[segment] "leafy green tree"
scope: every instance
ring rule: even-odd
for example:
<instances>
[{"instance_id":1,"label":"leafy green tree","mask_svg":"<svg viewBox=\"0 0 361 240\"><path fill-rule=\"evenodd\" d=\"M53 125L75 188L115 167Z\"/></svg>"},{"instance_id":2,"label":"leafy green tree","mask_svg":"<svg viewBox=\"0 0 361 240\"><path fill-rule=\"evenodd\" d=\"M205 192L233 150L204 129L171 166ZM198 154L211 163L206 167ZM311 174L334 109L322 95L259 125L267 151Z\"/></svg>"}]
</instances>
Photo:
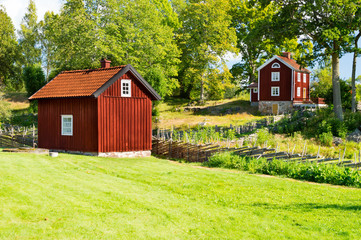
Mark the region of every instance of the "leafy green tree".
<instances>
[{"instance_id":1,"label":"leafy green tree","mask_svg":"<svg viewBox=\"0 0 361 240\"><path fill-rule=\"evenodd\" d=\"M46 81L45 80L45 76L41 66L37 66L31 65L33 66L28 66L24 68L23 73L23 78L28 96L30 96L32 95L45 85Z\"/></svg>"},{"instance_id":2,"label":"leafy green tree","mask_svg":"<svg viewBox=\"0 0 361 240\"><path fill-rule=\"evenodd\" d=\"M186 6L180 11L180 18L182 25L178 32L178 45L182 51L180 68L179 72L180 92L181 96L187 98L193 97L198 95L202 101L205 96L205 77L208 70L215 67L225 54L230 51L234 52L238 51L235 47L236 41L235 29L231 27L231 18L228 13L230 6L229 1L215 0L208 1L197 1L187 2Z\"/></svg>"},{"instance_id":3,"label":"leafy green tree","mask_svg":"<svg viewBox=\"0 0 361 240\"><path fill-rule=\"evenodd\" d=\"M22 82L20 77L21 73L20 65L21 57L18 45L15 34L15 30L11 18L7 14L4 7L0 5L0 81L6 86L12 88L18 89L22 87Z\"/></svg>"},{"instance_id":4,"label":"leafy green tree","mask_svg":"<svg viewBox=\"0 0 361 240\"><path fill-rule=\"evenodd\" d=\"M98 68L100 64L99 59L104 58L111 60L113 65L131 64L144 76L150 71L160 71L164 77L167 95L179 86L176 78L177 72L178 58L180 53L174 39L174 29L177 25L176 13L172 11L170 3L164 0L155 1L143 0L110 0L106 1L78 0L67 0L59 14L47 13L42 24L42 33L46 39L43 43L43 51L47 57L47 75L54 71L70 69Z\"/></svg>"},{"instance_id":5,"label":"leafy green tree","mask_svg":"<svg viewBox=\"0 0 361 240\"><path fill-rule=\"evenodd\" d=\"M274 31L278 34L296 35L303 39L312 40L314 44L313 51L314 57L323 58L331 56L332 62L332 78L334 111L337 118L343 120L343 114L341 102L341 97L339 71L339 59L345 51L345 49L350 43L352 39L352 32L355 27L354 17L361 5L361 0L346 0L342 1L336 0L326 0L304 1L284 0L286 1L278 1L279 5L281 9L274 19L275 24Z\"/></svg>"},{"instance_id":6,"label":"leafy green tree","mask_svg":"<svg viewBox=\"0 0 361 240\"><path fill-rule=\"evenodd\" d=\"M40 40L39 31L39 27L37 22L36 7L34 1L30 0L27 10L27 12L24 17L20 26L21 30L19 32L20 39L19 40L19 44L21 48L22 53L24 57L24 65L29 66L41 63L41 51L39 42Z\"/></svg>"},{"instance_id":7,"label":"leafy green tree","mask_svg":"<svg viewBox=\"0 0 361 240\"><path fill-rule=\"evenodd\" d=\"M277 39L272 38L271 29L274 16L278 11L279 8L275 2L271 2L267 4L260 1L233 0L230 12L232 16L232 26L236 29L237 39L237 46L243 59L238 63L232 66L231 72L236 81L239 85L245 85L253 82L257 82L257 68L273 55L280 55L282 51L292 52L292 57L297 60L301 58L312 50L312 45L311 41L305 42L302 46L294 36L287 36L277 37Z\"/></svg>"},{"instance_id":8,"label":"leafy green tree","mask_svg":"<svg viewBox=\"0 0 361 240\"><path fill-rule=\"evenodd\" d=\"M225 66L224 64L222 72L218 69L211 69L209 73L207 75L207 81L208 79L207 86L207 98L213 100L217 100L224 99L225 95L227 89L233 88L233 84L231 83L232 75L226 65Z\"/></svg>"},{"instance_id":9,"label":"leafy green tree","mask_svg":"<svg viewBox=\"0 0 361 240\"><path fill-rule=\"evenodd\" d=\"M317 69L313 72L314 78L311 84L311 89L310 94L311 98L326 98L331 88L331 93L332 91L332 73L331 62L329 61L325 61L321 66L319 69Z\"/></svg>"}]
</instances>

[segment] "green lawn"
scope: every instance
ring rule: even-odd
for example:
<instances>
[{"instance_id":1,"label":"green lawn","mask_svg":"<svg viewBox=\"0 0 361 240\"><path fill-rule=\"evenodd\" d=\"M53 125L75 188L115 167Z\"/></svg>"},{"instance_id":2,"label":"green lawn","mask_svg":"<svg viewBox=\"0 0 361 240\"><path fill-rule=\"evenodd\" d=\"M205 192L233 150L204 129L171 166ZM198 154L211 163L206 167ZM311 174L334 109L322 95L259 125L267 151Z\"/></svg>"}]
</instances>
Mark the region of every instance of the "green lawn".
<instances>
[{"instance_id":1,"label":"green lawn","mask_svg":"<svg viewBox=\"0 0 361 240\"><path fill-rule=\"evenodd\" d=\"M0 153L0 239L7 239L358 239L361 235L361 189L356 189L306 183L279 178L251 175L241 172L200 168L193 165L177 163L154 158L134 159L113 159L61 154L58 158L28 154Z\"/></svg>"}]
</instances>

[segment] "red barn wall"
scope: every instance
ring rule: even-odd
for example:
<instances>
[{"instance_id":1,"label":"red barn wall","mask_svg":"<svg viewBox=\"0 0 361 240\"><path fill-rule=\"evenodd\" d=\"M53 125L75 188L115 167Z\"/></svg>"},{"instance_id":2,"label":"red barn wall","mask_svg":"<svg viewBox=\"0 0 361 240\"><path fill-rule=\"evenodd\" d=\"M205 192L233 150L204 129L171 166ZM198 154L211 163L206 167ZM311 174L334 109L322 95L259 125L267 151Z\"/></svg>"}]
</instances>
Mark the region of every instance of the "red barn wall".
<instances>
[{"instance_id":1,"label":"red barn wall","mask_svg":"<svg viewBox=\"0 0 361 240\"><path fill-rule=\"evenodd\" d=\"M98 127L99 135L98 146L99 152L115 152L138 151L151 150L151 128L152 118L151 114L152 110L152 102L150 96L147 91L129 71L113 84L98 97ZM121 97L121 79L131 79L131 97Z\"/></svg>"},{"instance_id":2,"label":"red barn wall","mask_svg":"<svg viewBox=\"0 0 361 240\"><path fill-rule=\"evenodd\" d=\"M260 85L260 97L259 101L291 101L292 71L290 68L278 60L276 59L270 63L260 70L260 74L259 78L260 82L259 87ZM280 72L280 81L274 82L271 81L271 72ZM271 96L271 87L275 87L280 86L280 96ZM271 65L276 62L280 64L280 68L272 68Z\"/></svg>"},{"instance_id":3,"label":"red barn wall","mask_svg":"<svg viewBox=\"0 0 361 240\"><path fill-rule=\"evenodd\" d=\"M254 90L254 88L250 88L252 89L249 91L251 91L250 96L251 94L251 102L258 102L258 92L255 93Z\"/></svg>"},{"instance_id":4,"label":"red barn wall","mask_svg":"<svg viewBox=\"0 0 361 240\"><path fill-rule=\"evenodd\" d=\"M295 86L294 89L294 101L297 102L308 101L309 99L309 86L310 74L308 73L306 73L306 83L303 82L303 74L301 71L301 80L299 83L297 80L297 73L295 70L294 79ZM298 97L297 94L297 87L300 87L301 89L301 96ZM306 88L306 99L303 99L303 88Z\"/></svg>"},{"instance_id":5,"label":"red barn wall","mask_svg":"<svg viewBox=\"0 0 361 240\"><path fill-rule=\"evenodd\" d=\"M98 140L97 131L97 103L95 98L65 98L63 99L42 99L38 100L38 147L50 149L75 151L90 152L98 152L97 138ZM73 115L73 136L61 136L61 115Z\"/></svg>"}]
</instances>

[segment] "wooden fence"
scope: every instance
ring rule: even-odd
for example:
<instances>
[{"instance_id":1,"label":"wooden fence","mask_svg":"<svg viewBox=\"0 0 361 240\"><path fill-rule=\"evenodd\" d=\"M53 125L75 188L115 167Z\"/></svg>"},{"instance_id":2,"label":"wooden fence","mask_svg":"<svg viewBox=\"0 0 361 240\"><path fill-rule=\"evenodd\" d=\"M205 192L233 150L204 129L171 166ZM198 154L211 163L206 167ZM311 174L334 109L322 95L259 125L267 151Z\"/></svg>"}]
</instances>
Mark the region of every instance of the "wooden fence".
<instances>
[{"instance_id":1,"label":"wooden fence","mask_svg":"<svg viewBox=\"0 0 361 240\"><path fill-rule=\"evenodd\" d=\"M229 130L232 130L239 134L249 133L258 129L268 127L276 121L280 119L280 116L274 117L276 116L271 116L273 117L268 117L258 120L250 122L240 125L234 125L230 124L230 126L214 126L215 130L215 132L225 132ZM155 129L151 132L154 137L166 139L171 139L174 132L177 132L178 137L181 138L187 133L188 134L192 131L197 131L195 130L187 130L167 129Z\"/></svg>"},{"instance_id":2,"label":"wooden fence","mask_svg":"<svg viewBox=\"0 0 361 240\"><path fill-rule=\"evenodd\" d=\"M7 125L0 128L0 147L5 148L31 147L35 148L37 145L37 136L38 136L36 127L34 126L30 127L26 127L12 126Z\"/></svg>"},{"instance_id":3,"label":"wooden fence","mask_svg":"<svg viewBox=\"0 0 361 240\"><path fill-rule=\"evenodd\" d=\"M262 157L270 161L274 159L278 159L289 162L293 161L296 162L314 162L328 164L335 164L350 167L357 168L361 167L361 151L358 158L355 155L354 161L344 159L341 155L337 158L324 158L318 154L316 156L307 154L305 149L302 154L294 153L293 150L288 152L282 151L283 152L278 151L278 147L274 148L253 146L227 147L216 144L201 144L187 143L180 141L174 141L171 139L165 139L153 137L152 146L152 154L165 157L169 159L182 159L191 162L203 162L208 161L209 157L218 152L228 151L236 153L242 156L249 156L258 159Z\"/></svg>"}]
</instances>

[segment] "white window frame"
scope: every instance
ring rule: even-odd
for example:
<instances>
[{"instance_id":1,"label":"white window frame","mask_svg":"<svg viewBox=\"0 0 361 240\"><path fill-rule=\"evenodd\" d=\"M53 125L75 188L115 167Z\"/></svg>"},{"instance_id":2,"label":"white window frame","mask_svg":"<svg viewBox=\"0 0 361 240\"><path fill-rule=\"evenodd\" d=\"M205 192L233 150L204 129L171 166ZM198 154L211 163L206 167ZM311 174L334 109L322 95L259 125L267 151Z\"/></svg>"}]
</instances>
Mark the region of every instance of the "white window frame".
<instances>
[{"instance_id":1,"label":"white window frame","mask_svg":"<svg viewBox=\"0 0 361 240\"><path fill-rule=\"evenodd\" d=\"M280 81L280 72L272 72L271 75L271 81L273 82L277 81Z\"/></svg>"},{"instance_id":2,"label":"white window frame","mask_svg":"<svg viewBox=\"0 0 361 240\"><path fill-rule=\"evenodd\" d=\"M280 94L280 87L271 87L271 96L279 96Z\"/></svg>"},{"instance_id":3,"label":"white window frame","mask_svg":"<svg viewBox=\"0 0 361 240\"><path fill-rule=\"evenodd\" d=\"M301 87L297 87L297 97L300 97L301 95Z\"/></svg>"},{"instance_id":4,"label":"white window frame","mask_svg":"<svg viewBox=\"0 0 361 240\"><path fill-rule=\"evenodd\" d=\"M280 64L278 63L273 63L272 66L272 68L280 68Z\"/></svg>"},{"instance_id":5,"label":"white window frame","mask_svg":"<svg viewBox=\"0 0 361 240\"><path fill-rule=\"evenodd\" d=\"M121 82L121 97L131 97L131 80L127 79L122 79ZM128 90L124 88L128 87ZM126 84L129 86L124 86Z\"/></svg>"},{"instance_id":6,"label":"white window frame","mask_svg":"<svg viewBox=\"0 0 361 240\"><path fill-rule=\"evenodd\" d=\"M299 71L297 74L297 81L300 82L301 82L301 73Z\"/></svg>"},{"instance_id":7,"label":"white window frame","mask_svg":"<svg viewBox=\"0 0 361 240\"><path fill-rule=\"evenodd\" d=\"M303 73L303 82L306 83L307 83L307 77L306 73Z\"/></svg>"},{"instance_id":8,"label":"white window frame","mask_svg":"<svg viewBox=\"0 0 361 240\"><path fill-rule=\"evenodd\" d=\"M61 135L64 136L73 136L73 115L61 115ZM64 119L66 119L69 118L71 119L70 123L70 127L68 126L69 127L64 126L65 122L64 124ZM64 130L68 128L70 128L70 132L65 132Z\"/></svg>"},{"instance_id":9,"label":"white window frame","mask_svg":"<svg viewBox=\"0 0 361 240\"><path fill-rule=\"evenodd\" d=\"M258 93L258 89L257 88L253 88L253 93Z\"/></svg>"}]
</instances>

